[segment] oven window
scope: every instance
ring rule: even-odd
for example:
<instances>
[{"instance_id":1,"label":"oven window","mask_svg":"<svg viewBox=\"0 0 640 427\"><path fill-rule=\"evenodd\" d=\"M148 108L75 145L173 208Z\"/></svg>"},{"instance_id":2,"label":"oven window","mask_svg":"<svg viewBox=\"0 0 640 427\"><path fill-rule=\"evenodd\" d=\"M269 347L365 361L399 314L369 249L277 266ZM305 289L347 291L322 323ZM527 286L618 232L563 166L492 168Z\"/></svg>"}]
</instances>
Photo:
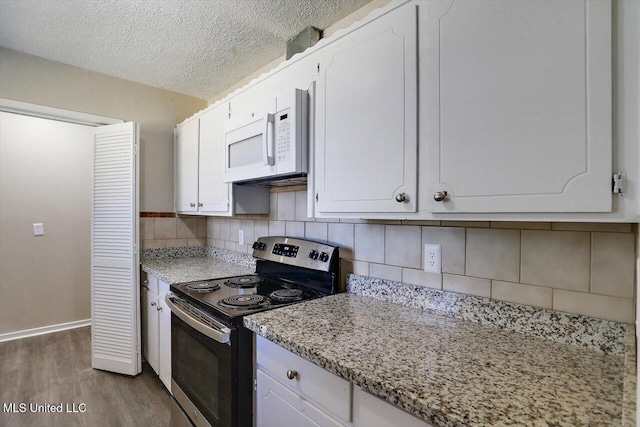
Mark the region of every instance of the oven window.
<instances>
[{"instance_id":1,"label":"oven window","mask_svg":"<svg viewBox=\"0 0 640 427\"><path fill-rule=\"evenodd\" d=\"M172 378L192 402L204 415L213 426L224 426L231 425L232 402L231 397L234 391L232 387L232 347L226 344L222 344L201 334L172 314L171 318Z\"/></svg>"},{"instance_id":2,"label":"oven window","mask_svg":"<svg viewBox=\"0 0 640 427\"><path fill-rule=\"evenodd\" d=\"M263 135L259 134L242 140L229 145L229 168L236 168L256 164L261 164L263 161L263 151L262 147L263 139Z\"/></svg>"}]
</instances>

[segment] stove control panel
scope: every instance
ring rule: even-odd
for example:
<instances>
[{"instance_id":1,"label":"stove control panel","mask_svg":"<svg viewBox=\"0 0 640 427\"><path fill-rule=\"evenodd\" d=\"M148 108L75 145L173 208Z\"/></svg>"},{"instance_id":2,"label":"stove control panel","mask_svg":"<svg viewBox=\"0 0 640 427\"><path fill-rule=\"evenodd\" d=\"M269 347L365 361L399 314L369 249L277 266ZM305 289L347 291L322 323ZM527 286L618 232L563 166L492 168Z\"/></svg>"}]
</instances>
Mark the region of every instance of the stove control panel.
<instances>
[{"instance_id":1,"label":"stove control panel","mask_svg":"<svg viewBox=\"0 0 640 427\"><path fill-rule=\"evenodd\" d=\"M252 247L254 250L258 250L263 251L266 249L266 244L262 242L257 241L253 243Z\"/></svg>"},{"instance_id":2,"label":"stove control panel","mask_svg":"<svg viewBox=\"0 0 640 427\"><path fill-rule=\"evenodd\" d=\"M295 258L297 255L299 248L299 246L287 244L275 243L273 247L272 253L278 255L286 257Z\"/></svg>"},{"instance_id":3,"label":"stove control panel","mask_svg":"<svg viewBox=\"0 0 640 427\"><path fill-rule=\"evenodd\" d=\"M252 247L254 257L260 259L288 264L308 268L324 271L329 271L330 266L336 262L338 258L338 248L327 244L301 239L284 237L268 236L258 238Z\"/></svg>"}]
</instances>

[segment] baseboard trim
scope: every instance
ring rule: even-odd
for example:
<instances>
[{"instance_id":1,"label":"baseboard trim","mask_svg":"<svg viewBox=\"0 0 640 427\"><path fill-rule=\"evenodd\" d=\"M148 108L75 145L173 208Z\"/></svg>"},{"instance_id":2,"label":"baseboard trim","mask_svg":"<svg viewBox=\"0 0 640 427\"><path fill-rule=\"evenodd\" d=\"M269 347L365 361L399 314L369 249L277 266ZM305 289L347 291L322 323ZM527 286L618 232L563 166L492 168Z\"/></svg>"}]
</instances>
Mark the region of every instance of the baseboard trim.
<instances>
[{"instance_id":1,"label":"baseboard trim","mask_svg":"<svg viewBox=\"0 0 640 427\"><path fill-rule=\"evenodd\" d=\"M91 325L91 319L87 319L83 320L35 328L2 334L0 334L0 343L29 337L41 335L73 329Z\"/></svg>"}]
</instances>

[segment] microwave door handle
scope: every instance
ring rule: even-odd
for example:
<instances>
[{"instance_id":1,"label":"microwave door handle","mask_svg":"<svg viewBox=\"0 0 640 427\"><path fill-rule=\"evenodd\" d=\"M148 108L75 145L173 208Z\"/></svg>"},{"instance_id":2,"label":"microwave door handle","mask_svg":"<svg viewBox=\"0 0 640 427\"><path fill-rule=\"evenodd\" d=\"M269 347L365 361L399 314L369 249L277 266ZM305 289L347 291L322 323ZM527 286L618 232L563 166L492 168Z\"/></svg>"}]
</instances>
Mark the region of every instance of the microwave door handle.
<instances>
[{"instance_id":1,"label":"microwave door handle","mask_svg":"<svg viewBox=\"0 0 640 427\"><path fill-rule=\"evenodd\" d=\"M184 304L189 304L175 295L170 293L165 295L165 301L172 313L196 330L206 336L220 343L224 344L231 345L230 338L231 330L222 324L212 319L207 319L214 327L205 324L191 316L188 312L177 305L173 300L175 300Z\"/></svg>"},{"instance_id":2,"label":"microwave door handle","mask_svg":"<svg viewBox=\"0 0 640 427\"><path fill-rule=\"evenodd\" d=\"M275 164L275 159L273 155L269 157L269 150L270 140L271 138L271 154L273 154L273 136L269 138L269 123L274 123L275 115L268 112L265 116L265 126L263 136L263 153L264 165L271 165L271 166Z\"/></svg>"}]
</instances>

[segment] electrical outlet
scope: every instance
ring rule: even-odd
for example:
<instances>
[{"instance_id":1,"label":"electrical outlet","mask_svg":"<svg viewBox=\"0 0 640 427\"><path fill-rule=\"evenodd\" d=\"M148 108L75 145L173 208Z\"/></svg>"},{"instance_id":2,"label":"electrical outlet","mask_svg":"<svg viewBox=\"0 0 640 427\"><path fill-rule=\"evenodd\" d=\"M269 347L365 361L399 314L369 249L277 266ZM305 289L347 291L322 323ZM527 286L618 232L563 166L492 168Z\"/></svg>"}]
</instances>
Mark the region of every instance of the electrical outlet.
<instances>
[{"instance_id":1,"label":"electrical outlet","mask_svg":"<svg viewBox=\"0 0 640 427\"><path fill-rule=\"evenodd\" d=\"M424 271L430 273L441 274L442 270L441 244L424 244Z\"/></svg>"},{"instance_id":2,"label":"electrical outlet","mask_svg":"<svg viewBox=\"0 0 640 427\"><path fill-rule=\"evenodd\" d=\"M244 245L244 232L241 228L239 231L238 238L238 242L240 245Z\"/></svg>"},{"instance_id":3,"label":"electrical outlet","mask_svg":"<svg viewBox=\"0 0 640 427\"><path fill-rule=\"evenodd\" d=\"M43 223L34 223L33 226L33 235L36 236L43 236L44 234L44 232Z\"/></svg>"}]
</instances>

